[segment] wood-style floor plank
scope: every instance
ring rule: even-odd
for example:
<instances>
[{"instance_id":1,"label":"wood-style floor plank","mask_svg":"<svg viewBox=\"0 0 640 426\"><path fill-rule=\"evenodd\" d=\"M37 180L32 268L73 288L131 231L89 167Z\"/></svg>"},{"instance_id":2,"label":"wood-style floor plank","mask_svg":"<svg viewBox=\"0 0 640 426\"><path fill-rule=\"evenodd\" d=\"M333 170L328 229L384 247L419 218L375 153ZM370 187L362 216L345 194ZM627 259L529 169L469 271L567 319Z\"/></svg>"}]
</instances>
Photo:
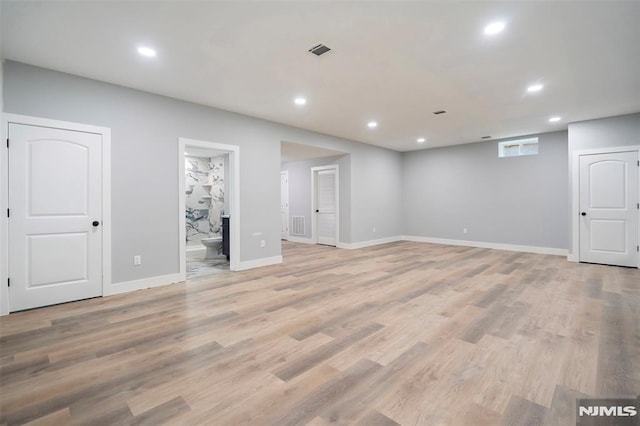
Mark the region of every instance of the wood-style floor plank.
<instances>
[{"instance_id":1,"label":"wood-style floor plank","mask_svg":"<svg viewBox=\"0 0 640 426\"><path fill-rule=\"evenodd\" d=\"M632 396L640 394L640 270L569 262L563 257L477 248L401 242L350 251L327 247L283 242L284 263L243 272L227 271L186 283L16 313L0 318L0 425L42 424L299 425L419 425L574 424L576 397Z\"/></svg>"}]
</instances>

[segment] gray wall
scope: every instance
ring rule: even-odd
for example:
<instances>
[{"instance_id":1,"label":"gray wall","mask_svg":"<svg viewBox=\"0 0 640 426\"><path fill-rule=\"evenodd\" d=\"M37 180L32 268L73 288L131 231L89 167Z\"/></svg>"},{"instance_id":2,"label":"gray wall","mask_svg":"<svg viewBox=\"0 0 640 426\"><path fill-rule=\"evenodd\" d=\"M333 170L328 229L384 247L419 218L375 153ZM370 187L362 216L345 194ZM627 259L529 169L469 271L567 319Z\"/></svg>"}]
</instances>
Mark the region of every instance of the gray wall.
<instances>
[{"instance_id":1,"label":"gray wall","mask_svg":"<svg viewBox=\"0 0 640 426\"><path fill-rule=\"evenodd\" d=\"M402 235L405 227L400 219L402 215L402 198L403 176L402 172L403 162L401 153L391 156L384 151L378 150L367 150L362 146L357 146L351 153L351 168L352 190L351 202L352 216L352 242L367 241ZM375 226L377 232L372 232Z\"/></svg>"},{"instance_id":2,"label":"gray wall","mask_svg":"<svg viewBox=\"0 0 640 426\"><path fill-rule=\"evenodd\" d=\"M351 153L351 174L361 174L358 180L349 182L344 195L352 198L349 224L360 224L344 230L344 242L355 242L372 239L360 223L380 223L376 238L401 234L399 223L390 221L388 212L378 208L381 198L393 206L400 206L401 153L380 148L156 95L10 61L4 63L5 112L28 115L109 127L112 132L112 252L113 283L178 273L178 157L177 138L184 137L240 146L241 262L280 255L279 181L280 161L280 144L283 140L328 148ZM377 198L368 202L369 182L385 181L376 190ZM142 254L143 264L135 268L132 264L132 256ZM261 239L266 240L266 248L259 248ZM377 164L385 164L381 171Z\"/></svg>"},{"instance_id":3,"label":"gray wall","mask_svg":"<svg viewBox=\"0 0 640 426\"><path fill-rule=\"evenodd\" d=\"M406 235L437 238L554 248L568 248L567 195L567 132L557 132L537 135L539 139L539 155L504 158L498 158L498 141L485 142L404 153L403 158L403 218ZM462 233L466 226L468 234Z\"/></svg>"},{"instance_id":4,"label":"gray wall","mask_svg":"<svg viewBox=\"0 0 640 426\"><path fill-rule=\"evenodd\" d=\"M580 150L607 147L614 147L640 144L640 113L633 114L572 123L568 125L568 144L570 153L576 150Z\"/></svg>"},{"instance_id":5,"label":"gray wall","mask_svg":"<svg viewBox=\"0 0 640 426\"><path fill-rule=\"evenodd\" d=\"M582 150L600 148L616 147L632 145L640 145L640 113L633 114L599 119L573 123L570 123L568 127L568 148L569 152L568 165L569 189L573 188L574 183L572 158L575 151ZM571 219L571 212L568 208L567 218ZM571 205L572 197L568 197L567 204ZM573 252L571 245L569 245L569 253Z\"/></svg>"},{"instance_id":6,"label":"gray wall","mask_svg":"<svg viewBox=\"0 0 640 426\"><path fill-rule=\"evenodd\" d=\"M301 238L312 238L312 219L311 168L316 167L337 164L339 168L339 201L340 215L339 219L340 229L340 242L350 242L350 217L351 213L349 192L350 182L350 155L336 157L324 158L302 161L286 162L281 165L281 171L288 171L289 187L289 227L292 231L291 220L292 216L305 216L305 234L301 236L295 235L290 236Z\"/></svg>"}]
</instances>

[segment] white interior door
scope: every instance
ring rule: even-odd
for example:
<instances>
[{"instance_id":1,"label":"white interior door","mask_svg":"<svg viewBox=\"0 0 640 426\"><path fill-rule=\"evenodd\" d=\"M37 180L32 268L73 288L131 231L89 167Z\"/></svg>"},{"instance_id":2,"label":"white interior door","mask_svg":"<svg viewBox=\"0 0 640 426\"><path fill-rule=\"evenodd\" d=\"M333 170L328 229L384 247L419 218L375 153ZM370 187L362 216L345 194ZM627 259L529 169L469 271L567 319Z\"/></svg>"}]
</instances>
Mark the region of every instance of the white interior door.
<instances>
[{"instance_id":1,"label":"white interior door","mask_svg":"<svg viewBox=\"0 0 640 426\"><path fill-rule=\"evenodd\" d=\"M621 152L580 156L580 191L580 261L613 265L638 267L638 222L639 218L638 201L638 190L639 172L637 152Z\"/></svg>"},{"instance_id":2,"label":"white interior door","mask_svg":"<svg viewBox=\"0 0 640 426\"><path fill-rule=\"evenodd\" d=\"M318 244L322 244L334 246L337 244L337 190L336 169L328 169L326 170L319 170L315 172L316 186L316 197L315 204L316 208L315 212L316 216L316 232Z\"/></svg>"},{"instance_id":3,"label":"white interior door","mask_svg":"<svg viewBox=\"0 0 640 426\"><path fill-rule=\"evenodd\" d=\"M101 135L97 134L11 123L8 129L10 142L9 157L9 247L10 309L14 311L99 296L102 292L102 204Z\"/></svg>"},{"instance_id":4,"label":"white interior door","mask_svg":"<svg viewBox=\"0 0 640 426\"><path fill-rule=\"evenodd\" d=\"M281 215L281 239L287 240L289 237L289 196L288 175L288 171L281 171L281 201L280 205Z\"/></svg>"}]
</instances>

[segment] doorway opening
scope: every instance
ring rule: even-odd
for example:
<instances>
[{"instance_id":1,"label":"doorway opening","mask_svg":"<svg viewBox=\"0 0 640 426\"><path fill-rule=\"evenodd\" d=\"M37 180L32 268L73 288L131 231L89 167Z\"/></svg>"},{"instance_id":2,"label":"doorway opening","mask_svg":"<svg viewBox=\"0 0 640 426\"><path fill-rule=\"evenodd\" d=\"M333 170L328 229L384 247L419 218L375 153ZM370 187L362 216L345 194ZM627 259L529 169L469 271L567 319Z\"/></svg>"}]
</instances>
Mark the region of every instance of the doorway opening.
<instances>
[{"instance_id":1,"label":"doorway opening","mask_svg":"<svg viewBox=\"0 0 640 426\"><path fill-rule=\"evenodd\" d=\"M281 141L281 200L282 240L289 243L283 243L283 257L286 257L287 248L291 248L298 244L322 244L341 247L341 238L348 239L350 220L349 214L350 206L349 192L350 166L350 156L348 152L297 143ZM340 169L341 183L338 175ZM316 192L316 186L321 190ZM337 191L342 185L342 191Z\"/></svg>"},{"instance_id":2,"label":"doorway opening","mask_svg":"<svg viewBox=\"0 0 640 426\"><path fill-rule=\"evenodd\" d=\"M179 198L180 280L186 280L209 276L227 270L238 270L240 252L239 229L239 146L183 138L179 138Z\"/></svg>"}]
</instances>

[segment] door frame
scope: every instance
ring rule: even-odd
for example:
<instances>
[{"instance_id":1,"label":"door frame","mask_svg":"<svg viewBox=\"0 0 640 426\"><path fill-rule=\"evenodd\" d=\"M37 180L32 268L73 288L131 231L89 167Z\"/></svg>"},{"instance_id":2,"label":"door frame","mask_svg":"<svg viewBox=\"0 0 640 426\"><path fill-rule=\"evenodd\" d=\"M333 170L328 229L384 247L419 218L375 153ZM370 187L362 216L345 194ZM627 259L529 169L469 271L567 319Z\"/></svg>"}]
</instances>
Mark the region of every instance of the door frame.
<instances>
[{"instance_id":1,"label":"door frame","mask_svg":"<svg viewBox=\"0 0 640 426\"><path fill-rule=\"evenodd\" d=\"M31 116L7 113L2 113L2 127L6 140L9 136L9 124L20 124L97 134L102 137L102 253L102 295L106 294L112 280L112 261L111 238L112 229L111 210L111 128ZM0 177L0 209L3 213L0 217L0 315L5 315L11 312L9 288L7 284L9 276L8 265L8 218L4 213L8 207L9 183L8 179L9 173L8 148L0 149L0 162L2 173Z\"/></svg>"},{"instance_id":2,"label":"door frame","mask_svg":"<svg viewBox=\"0 0 640 426\"><path fill-rule=\"evenodd\" d=\"M230 215L230 271L240 271L240 254L241 250L240 241L240 157L239 146L179 137L178 142L178 200L179 252L179 281L186 281L186 228L185 207L186 203L185 196L185 150L187 146L191 147L224 151L229 155L228 163L233 172L229 175L225 170L225 179L229 179Z\"/></svg>"},{"instance_id":3,"label":"door frame","mask_svg":"<svg viewBox=\"0 0 640 426\"><path fill-rule=\"evenodd\" d=\"M317 219L315 211L317 199L316 191L317 171L335 170L335 178L336 215L336 247L340 246L340 211L339 207L340 203L339 188L339 164L333 164L329 165L315 167L311 167L311 204L312 234L311 239L313 244L318 244L317 225Z\"/></svg>"},{"instance_id":4,"label":"door frame","mask_svg":"<svg viewBox=\"0 0 640 426\"><path fill-rule=\"evenodd\" d=\"M627 145L629 146L606 147L573 151L571 160L572 162L572 174L571 178L572 182L571 189L572 193L570 215L571 213L571 254L568 255L568 260L574 262L580 262L580 181L580 157L584 155L589 155L606 154L628 152L636 152L640 159L640 145ZM638 240L640 243L640 209L639 212ZM637 267L640 268L640 253L637 254ZM639 200L640 198L640 189L639 190ZM640 182L638 186L640 188Z\"/></svg>"},{"instance_id":5,"label":"door frame","mask_svg":"<svg viewBox=\"0 0 640 426\"><path fill-rule=\"evenodd\" d=\"M281 178L283 174L284 175L286 176L286 200L287 204L286 211L286 226L284 238L280 238L288 241L290 236L289 229L290 214L289 207L290 206L289 197L290 192L289 189L289 174L288 170L284 170L280 172ZM281 185L281 198L282 196L282 183Z\"/></svg>"}]
</instances>

